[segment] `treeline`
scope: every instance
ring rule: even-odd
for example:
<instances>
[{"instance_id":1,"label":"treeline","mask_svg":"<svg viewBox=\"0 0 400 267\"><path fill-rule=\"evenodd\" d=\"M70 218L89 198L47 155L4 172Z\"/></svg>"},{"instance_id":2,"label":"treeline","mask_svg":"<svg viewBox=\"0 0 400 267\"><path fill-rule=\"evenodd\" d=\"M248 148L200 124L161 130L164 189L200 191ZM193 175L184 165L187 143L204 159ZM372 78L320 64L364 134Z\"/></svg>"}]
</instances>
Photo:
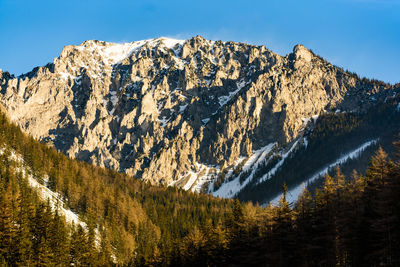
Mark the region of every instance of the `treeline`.
<instances>
[{"instance_id":1,"label":"treeline","mask_svg":"<svg viewBox=\"0 0 400 267\"><path fill-rule=\"evenodd\" d=\"M394 162L387 159L387 154L380 148L372 159L365 176L361 176L356 173L346 179L338 168L333 178L327 174L323 188L316 190L314 198L305 188L296 205L286 201L286 185L278 207L269 206L262 210L250 205L244 206L236 201L229 218L224 226L206 224L200 229L195 228L183 241L179 261L182 265L193 266L239 266L243 265L254 266L400 266L400 161Z\"/></svg>"}]
</instances>

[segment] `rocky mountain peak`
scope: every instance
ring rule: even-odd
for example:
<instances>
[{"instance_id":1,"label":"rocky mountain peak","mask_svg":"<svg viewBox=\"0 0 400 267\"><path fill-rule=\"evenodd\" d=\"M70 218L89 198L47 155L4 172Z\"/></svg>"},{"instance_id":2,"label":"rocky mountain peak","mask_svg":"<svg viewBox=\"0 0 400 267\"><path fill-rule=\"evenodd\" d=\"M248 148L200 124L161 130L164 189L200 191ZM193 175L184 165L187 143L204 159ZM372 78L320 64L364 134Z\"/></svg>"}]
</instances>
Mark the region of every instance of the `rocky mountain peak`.
<instances>
[{"instance_id":1,"label":"rocky mountain peak","mask_svg":"<svg viewBox=\"0 0 400 267\"><path fill-rule=\"evenodd\" d=\"M276 151L284 151L301 138L307 123L307 118L338 109L351 111L360 110L374 103L369 100L372 96L378 101L385 98L390 86L374 85L340 69L315 56L302 45L295 46L292 54L285 57L275 54L264 47L233 42L211 41L198 36L186 40L177 40L164 37L127 43L110 43L102 41L90 40L76 46L66 46L59 57L51 64L36 69L28 75L16 77L0 73L1 94L0 101L7 109L11 118L25 130L37 138L52 145L72 157L119 170L156 184L173 184L188 189L200 191L210 184L210 189L221 171L235 166L258 150L271 144L276 144ZM376 88L367 94L367 88Z\"/></svg>"},{"instance_id":2,"label":"rocky mountain peak","mask_svg":"<svg viewBox=\"0 0 400 267\"><path fill-rule=\"evenodd\" d=\"M297 61L303 61L306 63L312 62L311 61L313 57L313 53L304 46L300 44L297 44L293 49L293 53Z\"/></svg>"}]
</instances>

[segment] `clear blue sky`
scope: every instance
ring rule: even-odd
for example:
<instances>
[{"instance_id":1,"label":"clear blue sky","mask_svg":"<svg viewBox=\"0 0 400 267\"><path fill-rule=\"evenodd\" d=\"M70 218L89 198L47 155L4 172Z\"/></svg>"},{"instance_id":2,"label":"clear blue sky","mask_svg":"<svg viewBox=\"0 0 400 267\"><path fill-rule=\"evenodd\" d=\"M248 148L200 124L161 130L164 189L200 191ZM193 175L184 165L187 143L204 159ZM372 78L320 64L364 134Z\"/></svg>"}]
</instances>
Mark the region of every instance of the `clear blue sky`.
<instances>
[{"instance_id":1,"label":"clear blue sky","mask_svg":"<svg viewBox=\"0 0 400 267\"><path fill-rule=\"evenodd\" d=\"M190 1L146 0L137 1L69 0L36 1L26 0L0 0L0 68L17 75L30 71L34 66L43 65L57 57L65 45L78 44L87 39L94 39L117 42L125 42L164 36L186 39L199 34L208 39L217 40L229 40L260 44L282 55L291 52L294 45L300 43L311 49L333 63L367 77L380 79L391 83L400 82L400 0L276 0L219 1L215 0Z\"/></svg>"}]
</instances>

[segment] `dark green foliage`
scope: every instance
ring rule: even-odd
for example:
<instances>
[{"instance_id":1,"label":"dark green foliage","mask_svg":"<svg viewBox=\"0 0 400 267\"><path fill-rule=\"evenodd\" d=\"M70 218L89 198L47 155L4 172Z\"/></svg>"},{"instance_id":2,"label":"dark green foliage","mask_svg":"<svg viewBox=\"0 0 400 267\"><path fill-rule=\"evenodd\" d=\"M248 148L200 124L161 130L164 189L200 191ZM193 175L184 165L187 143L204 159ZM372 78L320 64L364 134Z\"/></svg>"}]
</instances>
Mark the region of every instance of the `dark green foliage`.
<instances>
[{"instance_id":1,"label":"dark green foliage","mask_svg":"<svg viewBox=\"0 0 400 267\"><path fill-rule=\"evenodd\" d=\"M238 194L238 198L244 201L262 202L270 200L280 193L282 183L284 182L288 185L289 189L302 183L304 179L310 177L314 174L323 166L328 165L336 160L346 153L354 149L367 141L379 138L379 142L389 153L393 150L391 144L400 130L400 112L396 111L397 102L390 102L389 100L385 103L380 103L372 109L361 114L355 113L339 113L335 114L329 113L320 116L312 130L304 134L309 142L307 147L301 146L288 157L272 178L256 186L253 184L261 177L270 170L271 166L263 166L257 170L257 173L252 181ZM355 169L360 172L364 171L373 152L377 146L371 146L364 153L360 159L351 161L345 164L343 171L347 174L351 174L352 170Z\"/></svg>"},{"instance_id":2,"label":"dark green foliage","mask_svg":"<svg viewBox=\"0 0 400 267\"><path fill-rule=\"evenodd\" d=\"M233 206L231 218L225 223L225 237L228 242L221 250L220 258L213 258L213 263L223 261L234 266L250 265L257 266L400 266L400 260L400 203L400 163L394 163L388 159L386 153L380 148L370 162L366 177L361 177L356 172L346 179L338 168L332 177L327 175L322 189L316 191L314 199L306 189L293 209L286 200L286 185L278 207L269 206L263 209L247 205L241 205L237 200ZM183 253L181 261L187 265L197 265L206 266L209 248L200 246L208 243L207 230L199 231L195 229L190 239L196 240L196 249L192 249L190 253Z\"/></svg>"},{"instance_id":3,"label":"dark green foliage","mask_svg":"<svg viewBox=\"0 0 400 267\"><path fill-rule=\"evenodd\" d=\"M217 178L214 183L214 191L218 190L222 184L223 183L224 183L226 175L228 171L226 168L222 168L221 166L221 170L218 175Z\"/></svg>"}]
</instances>

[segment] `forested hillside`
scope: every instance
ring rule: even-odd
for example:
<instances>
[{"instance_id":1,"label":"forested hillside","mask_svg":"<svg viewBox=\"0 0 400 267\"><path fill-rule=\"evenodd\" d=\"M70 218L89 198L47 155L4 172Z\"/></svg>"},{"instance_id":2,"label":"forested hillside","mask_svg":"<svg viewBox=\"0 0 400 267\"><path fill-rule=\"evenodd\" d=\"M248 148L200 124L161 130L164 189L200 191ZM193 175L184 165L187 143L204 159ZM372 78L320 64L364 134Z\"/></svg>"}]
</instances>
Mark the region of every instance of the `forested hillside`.
<instances>
[{"instance_id":1,"label":"forested hillside","mask_svg":"<svg viewBox=\"0 0 400 267\"><path fill-rule=\"evenodd\" d=\"M314 198L307 190L303 193L297 204L287 202L284 194L278 206L269 206L265 208L188 192L176 188L154 187L122 174L73 160L23 134L17 126L9 123L5 115L0 115L0 137L2 150L0 164L0 258L3 265L16 266L67 266L71 264L78 266L144 265L163 266L223 266L227 265L286 266L398 266L400 262L400 198L400 159L390 160L384 151L379 149L371 161L365 176L355 173L350 177L345 177L338 168L334 177L327 176L322 189L316 190ZM22 155L25 170L60 195L65 205L80 216L88 227L71 226L44 200L38 198L35 190L31 189L21 168L12 158L12 154Z\"/></svg>"},{"instance_id":2,"label":"forested hillside","mask_svg":"<svg viewBox=\"0 0 400 267\"><path fill-rule=\"evenodd\" d=\"M2 150L1 158L1 188L2 198L0 204L2 209L0 226L1 234L1 253L5 261L12 265L20 262L22 266L28 265L25 260L39 266L42 259L36 258L21 259L17 254L11 251L25 241L18 239L19 231L25 231L31 243L42 237L35 232L35 227L39 227L36 217L40 217L46 212L47 219L40 223L46 225L46 220L60 220L59 216L52 214L45 202L41 202L30 189L20 170L9 156L11 153L21 155L24 161L24 168L42 183L46 179L48 188L58 193L66 206L79 215L89 227L88 235L97 229L100 241L96 250L90 250L96 255L89 255L83 249L74 249L74 238L70 239L69 236L80 229L73 230L68 226L61 226L65 233L64 240L52 243L52 232L43 236L43 246L39 243L29 247L29 254L38 257L42 250L46 250L50 266L60 259L64 265L71 261L81 261L79 256L94 261L94 265L113 263L127 264L131 263L148 265L154 261L170 264L174 253L178 253L183 238L195 227L199 227L209 219L215 226L225 221L233 204L232 200L217 199L210 196L186 192L184 190L172 187L154 187L126 175L71 159L44 144L40 143L24 134L17 126L10 123L4 114L0 114L0 146ZM19 214L25 212L23 205L28 205L32 210L27 218ZM61 251L65 257L58 257L54 250L59 249L60 243L66 248ZM27 220L22 224L17 221L23 218ZM24 223L28 223L26 229L22 229ZM93 235L91 242L88 248L93 246ZM75 256L77 252L85 255ZM87 265L83 260L82 265Z\"/></svg>"},{"instance_id":3,"label":"forested hillside","mask_svg":"<svg viewBox=\"0 0 400 267\"><path fill-rule=\"evenodd\" d=\"M261 183L257 183L257 177L262 176L270 170L274 165L269 162L263 167L258 169L252 182L248 183L244 188L237 196L240 200L247 201L269 201L281 192L282 183L285 182L289 189L298 185L305 181L312 176L320 169L344 155L358 146L368 141L377 140L378 142L364 150L360 157L341 164L345 174L350 176L354 169L364 174L370 159L380 144L389 154L393 152L392 142L396 139L397 135L400 131L400 110L397 108L398 104L398 99L389 99L384 103L380 103L366 111L361 113L342 112L334 113L326 113L319 116L314 125L308 129L304 134L307 145L301 146L297 149L284 161L282 165L271 178ZM310 190L314 190L314 186L310 186Z\"/></svg>"},{"instance_id":4,"label":"forested hillside","mask_svg":"<svg viewBox=\"0 0 400 267\"><path fill-rule=\"evenodd\" d=\"M400 182L400 163L398 157L395 162L387 158L387 154L380 148L371 161L365 176L361 176L355 171L351 177L345 177L338 168L334 177L327 175L323 187L316 190L314 198L306 188L296 204L287 202L286 197L287 186L283 186L284 194L277 207L269 206L262 210L254 210L242 206L236 201L232 214L225 227L225 233L222 238L226 242L220 242L221 246L217 246L218 253L216 258L212 257L215 248L210 246L215 235L209 226L205 226L202 231L195 230L185 239L189 242L190 254L183 255L183 264L188 265L197 265L202 266L215 265L248 266L400 266ZM396 150L400 152L399 142Z\"/></svg>"}]
</instances>

